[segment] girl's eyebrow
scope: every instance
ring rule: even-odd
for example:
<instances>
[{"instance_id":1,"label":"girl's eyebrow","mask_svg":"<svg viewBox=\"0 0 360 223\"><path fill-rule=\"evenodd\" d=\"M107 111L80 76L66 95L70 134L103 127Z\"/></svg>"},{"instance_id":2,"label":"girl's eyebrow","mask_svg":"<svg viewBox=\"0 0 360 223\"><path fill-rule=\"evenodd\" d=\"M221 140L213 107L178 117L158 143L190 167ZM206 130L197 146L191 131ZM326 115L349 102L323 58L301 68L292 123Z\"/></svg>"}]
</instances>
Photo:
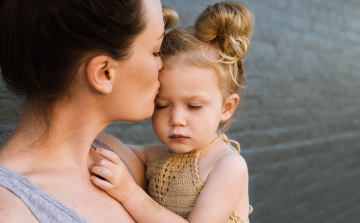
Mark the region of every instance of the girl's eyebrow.
<instances>
[{"instance_id":1,"label":"girl's eyebrow","mask_svg":"<svg viewBox=\"0 0 360 223\"><path fill-rule=\"evenodd\" d=\"M200 100L208 100L208 97L203 95L195 95L191 96L188 96L184 98L187 100L195 100L193 99Z\"/></svg>"},{"instance_id":2,"label":"girl's eyebrow","mask_svg":"<svg viewBox=\"0 0 360 223\"><path fill-rule=\"evenodd\" d=\"M196 100L205 101L209 100L209 97L208 97L204 95L194 95L190 96L185 96L181 99L184 100L188 101L191 100ZM167 99L166 95L162 96L158 94L156 98L154 99L163 100L167 100Z\"/></svg>"}]
</instances>

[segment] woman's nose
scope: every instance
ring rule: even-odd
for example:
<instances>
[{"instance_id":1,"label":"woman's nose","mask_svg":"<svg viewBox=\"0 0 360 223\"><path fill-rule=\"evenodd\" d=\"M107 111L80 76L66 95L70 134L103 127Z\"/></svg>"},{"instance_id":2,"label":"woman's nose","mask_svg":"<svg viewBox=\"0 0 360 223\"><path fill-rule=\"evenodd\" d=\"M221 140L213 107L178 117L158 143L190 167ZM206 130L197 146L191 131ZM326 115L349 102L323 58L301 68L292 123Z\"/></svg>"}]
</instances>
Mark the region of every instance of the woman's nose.
<instances>
[{"instance_id":1,"label":"woman's nose","mask_svg":"<svg viewBox=\"0 0 360 223\"><path fill-rule=\"evenodd\" d=\"M186 126L186 118L184 112L179 108L173 108L171 113L170 122L170 126Z\"/></svg>"},{"instance_id":2,"label":"woman's nose","mask_svg":"<svg viewBox=\"0 0 360 223\"><path fill-rule=\"evenodd\" d=\"M161 57L157 57L157 63L159 72L163 67L163 65Z\"/></svg>"}]
</instances>

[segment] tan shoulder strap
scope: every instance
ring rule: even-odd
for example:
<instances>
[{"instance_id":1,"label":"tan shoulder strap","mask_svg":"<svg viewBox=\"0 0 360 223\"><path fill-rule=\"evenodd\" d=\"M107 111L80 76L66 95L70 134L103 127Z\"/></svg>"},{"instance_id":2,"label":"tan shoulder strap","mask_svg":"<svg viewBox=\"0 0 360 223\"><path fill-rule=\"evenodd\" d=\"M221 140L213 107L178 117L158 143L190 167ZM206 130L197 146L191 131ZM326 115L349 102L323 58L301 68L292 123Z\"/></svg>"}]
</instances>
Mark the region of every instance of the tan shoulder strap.
<instances>
[{"instance_id":1,"label":"tan shoulder strap","mask_svg":"<svg viewBox=\"0 0 360 223\"><path fill-rule=\"evenodd\" d=\"M228 137L224 134L221 134L220 136L223 141L228 144L230 148L236 152L240 153L241 149L240 150L240 145L237 141L226 138ZM238 147L236 148L234 147L230 144L233 143Z\"/></svg>"},{"instance_id":2,"label":"tan shoulder strap","mask_svg":"<svg viewBox=\"0 0 360 223\"><path fill-rule=\"evenodd\" d=\"M203 148L195 152L199 154L200 153L208 149L218 141L222 138L220 137L219 137L213 141Z\"/></svg>"}]
</instances>

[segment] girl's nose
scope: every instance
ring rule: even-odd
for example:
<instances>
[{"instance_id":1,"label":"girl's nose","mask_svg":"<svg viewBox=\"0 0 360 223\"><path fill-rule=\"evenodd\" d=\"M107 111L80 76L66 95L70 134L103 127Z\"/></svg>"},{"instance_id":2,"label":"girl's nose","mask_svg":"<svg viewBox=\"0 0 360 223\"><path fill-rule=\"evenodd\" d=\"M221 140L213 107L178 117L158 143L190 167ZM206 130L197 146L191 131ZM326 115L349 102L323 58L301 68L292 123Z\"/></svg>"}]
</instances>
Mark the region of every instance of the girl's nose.
<instances>
[{"instance_id":1,"label":"girl's nose","mask_svg":"<svg viewBox=\"0 0 360 223\"><path fill-rule=\"evenodd\" d=\"M179 108L173 108L171 114L171 116L169 122L170 126L186 126L186 118L184 112Z\"/></svg>"}]
</instances>

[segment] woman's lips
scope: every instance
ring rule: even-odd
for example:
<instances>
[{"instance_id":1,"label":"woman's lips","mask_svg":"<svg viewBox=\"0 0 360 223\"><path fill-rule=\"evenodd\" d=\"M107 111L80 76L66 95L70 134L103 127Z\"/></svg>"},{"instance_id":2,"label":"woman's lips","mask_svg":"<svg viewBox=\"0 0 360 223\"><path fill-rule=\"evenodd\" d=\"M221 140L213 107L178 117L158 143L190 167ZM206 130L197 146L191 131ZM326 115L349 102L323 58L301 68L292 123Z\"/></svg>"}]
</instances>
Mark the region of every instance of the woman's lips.
<instances>
[{"instance_id":1,"label":"woman's lips","mask_svg":"<svg viewBox=\"0 0 360 223\"><path fill-rule=\"evenodd\" d=\"M169 138L174 141L179 142L185 141L185 140L189 139L189 137L178 134L172 134L174 135L170 135Z\"/></svg>"}]
</instances>

